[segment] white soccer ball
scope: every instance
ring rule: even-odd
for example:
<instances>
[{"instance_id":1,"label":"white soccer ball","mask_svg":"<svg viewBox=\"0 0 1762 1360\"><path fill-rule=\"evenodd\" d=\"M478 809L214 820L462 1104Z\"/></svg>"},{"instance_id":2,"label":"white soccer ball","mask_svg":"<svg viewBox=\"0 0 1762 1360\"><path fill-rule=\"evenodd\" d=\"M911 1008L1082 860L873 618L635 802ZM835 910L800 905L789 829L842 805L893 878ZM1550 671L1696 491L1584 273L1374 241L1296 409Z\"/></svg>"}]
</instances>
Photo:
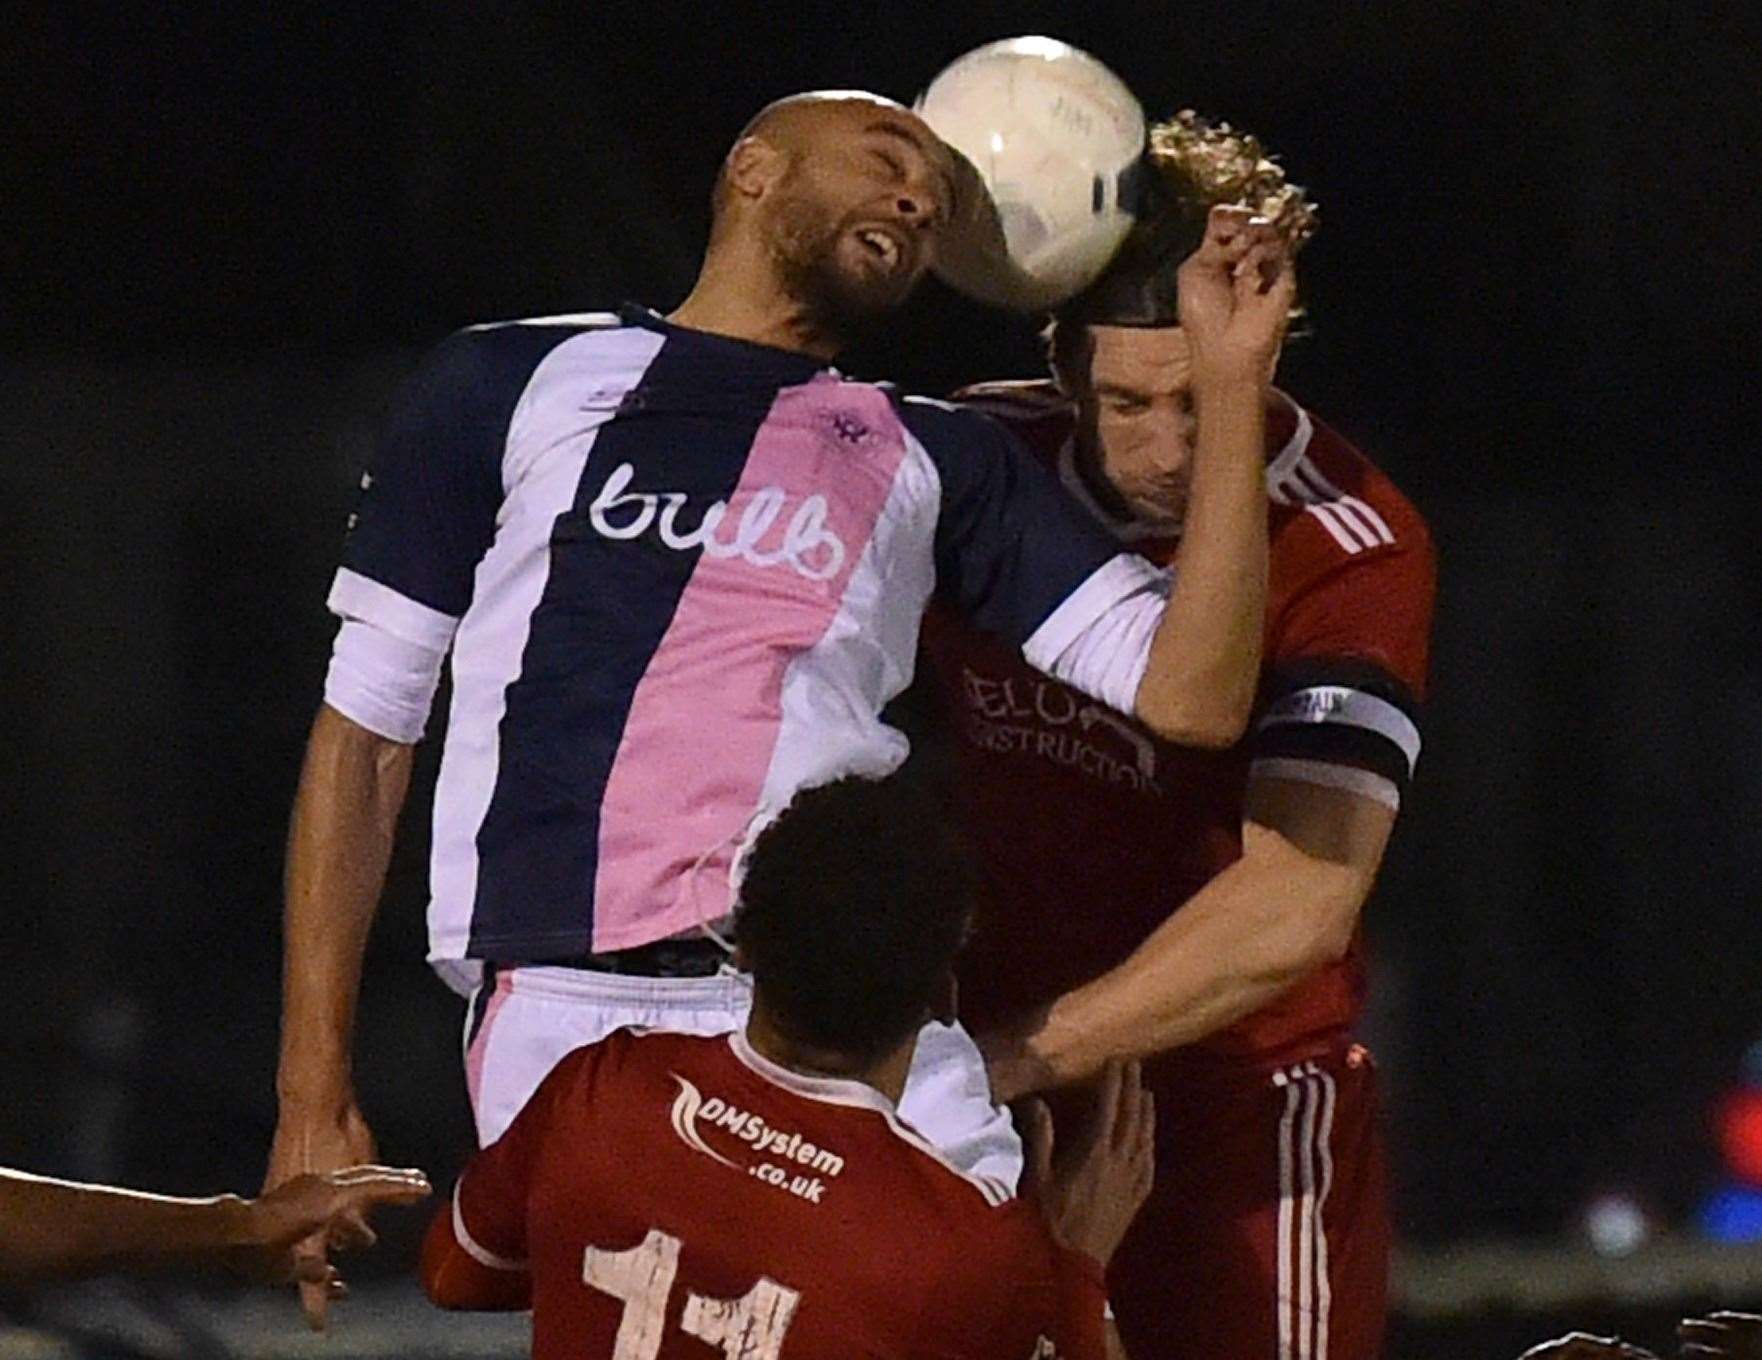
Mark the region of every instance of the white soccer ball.
<instances>
[{"instance_id":1,"label":"white soccer ball","mask_svg":"<svg viewBox=\"0 0 1762 1360\"><path fill-rule=\"evenodd\" d=\"M944 236L934 268L943 281L979 301L1025 312L1053 307L1081 291L1106 268L1132 225L1131 188L1146 146L1144 110L1125 84L1101 62L1064 42L1044 37L1020 37L987 44L957 59L936 76L918 100L916 110L932 130L967 161L984 191L971 211Z\"/></svg>"}]
</instances>

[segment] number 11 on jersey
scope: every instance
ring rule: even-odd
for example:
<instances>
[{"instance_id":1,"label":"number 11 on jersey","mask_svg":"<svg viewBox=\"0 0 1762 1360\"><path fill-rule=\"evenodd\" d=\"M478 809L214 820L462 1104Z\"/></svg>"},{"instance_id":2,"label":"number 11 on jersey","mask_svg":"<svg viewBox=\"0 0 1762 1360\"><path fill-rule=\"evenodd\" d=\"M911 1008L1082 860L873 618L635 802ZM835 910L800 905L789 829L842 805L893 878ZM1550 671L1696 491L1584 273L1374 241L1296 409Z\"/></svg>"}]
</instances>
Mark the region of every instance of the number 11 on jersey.
<instances>
[{"instance_id":1,"label":"number 11 on jersey","mask_svg":"<svg viewBox=\"0 0 1762 1360\"><path fill-rule=\"evenodd\" d=\"M668 1304L678 1267L681 1240L652 1228L639 1245L616 1253L589 1245L584 1252L583 1279L587 1284L623 1302L624 1308L610 1360L656 1360L662 1343ZM680 1325L685 1333L720 1348L728 1360L780 1360L783 1341L799 1301L799 1293L762 1276L743 1297L733 1300L712 1300L688 1291Z\"/></svg>"}]
</instances>

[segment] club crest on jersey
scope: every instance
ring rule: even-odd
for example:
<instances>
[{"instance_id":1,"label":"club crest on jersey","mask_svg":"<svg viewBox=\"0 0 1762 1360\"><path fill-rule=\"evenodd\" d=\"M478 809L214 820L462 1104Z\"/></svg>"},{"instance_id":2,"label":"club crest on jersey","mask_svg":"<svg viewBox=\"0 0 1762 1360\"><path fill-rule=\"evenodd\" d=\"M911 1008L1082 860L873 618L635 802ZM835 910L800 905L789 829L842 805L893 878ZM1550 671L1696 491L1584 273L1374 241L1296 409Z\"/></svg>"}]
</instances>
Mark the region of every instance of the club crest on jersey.
<instances>
[{"instance_id":1,"label":"club crest on jersey","mask_svg":"<svg viewBox=\"0 0 1762 1360\"><path fill-rule=\"evenodd\" d=\"M744 1169L749 1176L815 1204L820 1203L825 1189L825 1179L839 1176L845 1165L843 1157L802 1138L800 1134L771 1127L765 1119L714 1096L705 1099L695 1084L675 1073L673 1078L679 1088L669 1115L674 1131L688 1148L734 1170ZM699 1121L711 1130L729 1134L766 1159L743 1165L713 1148L707 1141Z\"/></svg>"},{"instance_id":2,"label":"club crest on jersey","mask_svg":"<svg viewBox=\"0 0 1762 1360\"><path fill-rule=\"evenodd\" d=\"M811 581L825 581L837 575L848 556L845 544L828 525L829 508L826 496L816 493L803 497L782 527L780 536L772 534L789 504L789 493L775 484L753 492L727 536L718 535L730 512L726 500L712 501L695 527L682 528L677 520L689 497L681 492L643 492L627 490L636 473L628 462L615 467L589 507L589 519L596 532L611 540L636 540L655 528L663 545L678 552L699 549L713 558L739 558L757 567L786 566Z\"/></svg>"}]
</instances>

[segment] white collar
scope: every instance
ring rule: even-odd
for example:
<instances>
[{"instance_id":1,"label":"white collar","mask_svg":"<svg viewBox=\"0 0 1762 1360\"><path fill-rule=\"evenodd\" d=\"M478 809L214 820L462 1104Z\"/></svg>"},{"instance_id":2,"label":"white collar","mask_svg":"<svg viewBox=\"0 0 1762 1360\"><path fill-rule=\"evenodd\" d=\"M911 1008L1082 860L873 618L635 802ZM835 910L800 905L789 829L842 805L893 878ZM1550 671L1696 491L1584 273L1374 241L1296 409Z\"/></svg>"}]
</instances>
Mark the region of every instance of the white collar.
<instances>
[{"instance_id":1,"label":"white collar","mask_svg":"<svg viewBox=\"0 0 1762 1360\"><path fill-rule=\"evenodd\" d=\"M737 1059L763 1079L795 1094L824 1103L872 1109L891 1117L896 1115L895 1105L879 1091L865 1083L847 1078L811 1076L780 1065L754 1049L743 1030L735 1030L729 1034L729 1045Z\"/></svg>"}]
</instances>

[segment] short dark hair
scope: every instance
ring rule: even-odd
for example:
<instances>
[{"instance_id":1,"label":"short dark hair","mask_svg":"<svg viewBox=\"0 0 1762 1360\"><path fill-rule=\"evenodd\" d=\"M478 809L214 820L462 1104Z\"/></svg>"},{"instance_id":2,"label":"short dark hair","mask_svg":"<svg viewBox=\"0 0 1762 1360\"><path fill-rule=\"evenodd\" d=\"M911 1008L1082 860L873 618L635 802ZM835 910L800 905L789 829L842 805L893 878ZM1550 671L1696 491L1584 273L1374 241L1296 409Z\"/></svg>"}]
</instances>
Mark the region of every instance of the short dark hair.
<instances>
[{"instance_id":1,"label":"short dark hair","mask_svg":"<svg viewBox=\"0 0 1762 1360\"><path fill-rule=\"evenodd\" d=\"M967 930L972 900L972 871L938 799L914 779L897 774L879 781L850 777L805 791L759 836L747 859L734 928L753 977L756 997L783 1034L797 1042L865 1063L876 1061L918 1028L944 985Z\"/></svg>"}]
</instances>

